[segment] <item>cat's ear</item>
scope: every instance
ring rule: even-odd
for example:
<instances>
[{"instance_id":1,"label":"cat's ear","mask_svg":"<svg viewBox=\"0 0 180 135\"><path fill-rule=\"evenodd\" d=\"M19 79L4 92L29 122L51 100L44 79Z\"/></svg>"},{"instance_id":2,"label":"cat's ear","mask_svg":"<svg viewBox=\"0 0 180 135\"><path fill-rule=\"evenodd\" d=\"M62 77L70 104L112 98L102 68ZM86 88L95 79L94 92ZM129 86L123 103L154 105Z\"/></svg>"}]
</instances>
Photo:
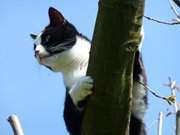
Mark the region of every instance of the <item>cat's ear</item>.
<instances>
[{"instance_id":1,"label":"cat's ear","mask_svg":"<svg viewBox=\"0 0 180 135\"><path fill-rule=\"evenodd\" d=\"M55 26L62 25L65 21L65 19L63 15L56 9L52 7L50 7L49 10L49 16L50 22L50 26Z\"/></svg>"},{"instance_id":2,"label":"cat's ear","mask_svg":"<svg viewBox=\"0 0 180 135\"><path fill-rule=\"evenodd\" d=\"M37 38L37 35L32 33L31 32L30 36L33 40Z\"/></svg>"}]
</instances>

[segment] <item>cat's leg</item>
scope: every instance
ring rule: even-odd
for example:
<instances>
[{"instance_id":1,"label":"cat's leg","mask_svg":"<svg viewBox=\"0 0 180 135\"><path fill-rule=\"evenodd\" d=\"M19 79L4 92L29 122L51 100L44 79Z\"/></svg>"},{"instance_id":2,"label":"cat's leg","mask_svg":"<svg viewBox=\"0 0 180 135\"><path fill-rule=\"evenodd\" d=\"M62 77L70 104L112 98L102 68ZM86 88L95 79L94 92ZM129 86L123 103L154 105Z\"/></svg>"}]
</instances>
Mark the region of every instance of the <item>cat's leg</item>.
<instances>
[{"instance_id":1,"label":"cat's leg","mask_svg":"<svg viewBox=\"0 0 180 135\"><path fill-rule=\"evenodd\" d=\"M84 76L80 78L72 87L69 91L69 93L71 97L74 104L78 107L79 102L80 102L86 99L86 97L92 94L93 83L93 79L89 76Z\"/></svg>"},{"instance_id":2,"label":"cat's leg","mask_svg":"<svg viewBox=\"0 0 180 135\"><path fill-rule=\"evenodd\" d=\"M67 87L67 91L65 101L64 114L64 118L66 125L67 130L69 131L70 135L80 135L81 133L82 114L83 106L79 106L79 102L81 102L85 100L87 96L91 95L92 94L93 80L91 77L87 76L83 76L75 83L74 84L69 90Z\"/></svg>"},{"instance_id":3,"label":"cat's leg","mask_svg":"<svg viewBox=\"0 0 180 135\"><path fill-rule=\"evenodd\" d=\"M129 135L147 135L145 128L145 125L143 121L139 119L134 116L133 117L133 113L131 116L130 125L130 131Z\"/></svg>"},{"instance_id":4,"label":"cat's leg","mask_svg":"<svg viewBox=\"0 0 180 135\"><path fill-rule=\"evenodd\" d=\"M80 111L80 108L79 110L75 104L74 104L70 95L68 92L68 88L67 90L65 99L64 108L64 119L66 126L66 128L70 134L71 135L81 135L81 131L82 115L82 111Z\"/></svg>"}]
</instances>

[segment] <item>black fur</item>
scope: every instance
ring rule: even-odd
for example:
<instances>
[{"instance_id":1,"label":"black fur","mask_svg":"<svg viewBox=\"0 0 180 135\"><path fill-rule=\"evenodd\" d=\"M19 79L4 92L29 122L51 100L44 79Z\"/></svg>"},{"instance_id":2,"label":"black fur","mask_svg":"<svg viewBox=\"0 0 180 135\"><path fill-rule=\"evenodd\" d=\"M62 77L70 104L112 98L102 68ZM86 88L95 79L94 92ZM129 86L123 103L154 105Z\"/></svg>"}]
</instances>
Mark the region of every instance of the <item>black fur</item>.
<instances>
[{"instance_id":1,"label":"black fur","mask_svg":"<svg viewBox=\"0 0 180 135\"><path fill-rule=\"evenodd\" d=\"M59 53L67 50L71 48L72 48L76 41L76 38L75 38L78 33L78 32L74 26L70 23L67 21L64 22L64 23L58 26L48 25L43 32L42 36L42 42L43 46L47 49L47 51L51 54ZM57 50L57 45L60 45L58 49ZM55 48L56 46L56 49L52 49L53 47ZM67 44L63 44L67 42Z\"/></svg>"},{"instance_id":2,"label":"black fur","mask_svg":"<svg viewBox=\"0 0 180 135\"><path fill-rule=\"evenodd\" d=\"M75 105L74 105L72 100L69 94L68 93L67 91L65 100L64 114L64 118L67 130L68 130L71 135L81 135L81 128L82 118L83 114L81 110L80 112ZM68 91L70 90L66 90Z\"/></svg>"},{"instance_id":3,"label":"black fur","mask_svg":"<svg viewBox=\"0 0 180 135\"><path fill-rule=\"evenodd\" d=\"M146 135L145 126L143 122L132 115L131 114L130 127L130 135Z\"/></svg>"}]
</instances>

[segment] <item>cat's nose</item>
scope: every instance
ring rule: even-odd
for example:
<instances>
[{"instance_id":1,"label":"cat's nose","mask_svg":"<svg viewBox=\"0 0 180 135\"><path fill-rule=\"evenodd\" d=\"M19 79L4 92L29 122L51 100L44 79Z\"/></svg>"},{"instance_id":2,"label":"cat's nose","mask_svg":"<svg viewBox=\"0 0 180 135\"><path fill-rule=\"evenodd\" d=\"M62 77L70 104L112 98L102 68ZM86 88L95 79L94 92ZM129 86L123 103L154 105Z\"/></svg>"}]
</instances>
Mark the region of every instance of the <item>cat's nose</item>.
<instances>
[{"instance_id":1,"label":"cat's nose","mask_svg":"<svg viewBox=\"0 0 180 135\"><path fill-rule=\"evenodd\" d=\"M35 57L41 58L45 56L45 55L38 50L36 50L35 53Z\"/></svg>"},{"instance_id":2,"label":"cat's nose","mask_svg":"<svg viewBox=\"0 0 180 135\"><path fill-rule=\"evenodd\" d=\"M40 58L48 56L49 54L46 50L42 45L37 45L34 52L35 53L35 57L40 57Z\"/></svg>"},{"instance_id":3,"label":"cat's nose","mask_svg":"<svg viewBox=\"0 0 180 135\"><path fill-rule=\"evenodd\" d=\"M48 56L49 54L45 52L41 52L40 50L35 50L35 57L38 58L43 58Z\"/></svg>"}]
</instances>

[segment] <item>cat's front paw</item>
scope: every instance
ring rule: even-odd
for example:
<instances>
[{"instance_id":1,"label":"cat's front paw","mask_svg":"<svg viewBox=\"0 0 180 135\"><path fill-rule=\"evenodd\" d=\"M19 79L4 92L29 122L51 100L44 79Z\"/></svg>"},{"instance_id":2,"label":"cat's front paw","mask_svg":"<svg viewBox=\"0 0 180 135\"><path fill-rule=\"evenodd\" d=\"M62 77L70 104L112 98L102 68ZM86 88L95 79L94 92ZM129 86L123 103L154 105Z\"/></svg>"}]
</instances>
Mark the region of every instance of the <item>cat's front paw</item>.
<instances>
[{"instance_id":1,"label":"cat's front paw","mask_svg":"<svg viewBox=\"0 0 180 135\"><path fill-rule=\"evenodd\" d=\"M78 105L78 102L82 101L88 96L92 94L93 83L93 79L89 76L84 76L80 78L72 87L69 92L70 95L73 101L76 106Z\"/></svg>"}]
</instances>

